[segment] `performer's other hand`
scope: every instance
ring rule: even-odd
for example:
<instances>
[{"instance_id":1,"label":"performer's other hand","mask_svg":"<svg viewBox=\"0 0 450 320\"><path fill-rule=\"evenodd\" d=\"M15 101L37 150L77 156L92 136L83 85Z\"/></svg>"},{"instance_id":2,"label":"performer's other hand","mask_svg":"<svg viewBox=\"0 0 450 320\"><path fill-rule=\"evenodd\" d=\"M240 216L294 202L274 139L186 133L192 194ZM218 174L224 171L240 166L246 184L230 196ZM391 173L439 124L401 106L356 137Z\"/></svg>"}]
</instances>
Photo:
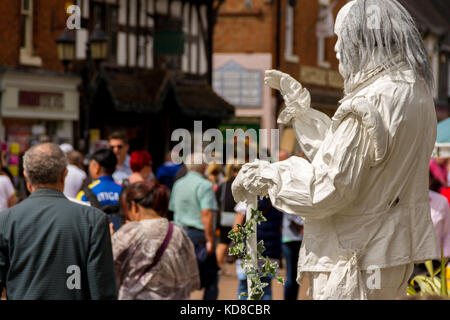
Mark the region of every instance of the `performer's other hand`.
<instances>
[{"instance_id":1,"label":"performer's other hand","mask_svg":"<svg viewBox=\"0 0 450 320\"><path fill-rule=\"evenodd\" d=\"M267 195L269 190L273 183L273 175L276 175L276 171L272 173L268 170L264 175L263 170L269 168L269 162L256 159L254 162L245 164L240 171L238 175L235 179L232 185L232 191L235 201L244 201L248 199L249 195L256 196L263 196Z\"/></svg>"}]
</instances>

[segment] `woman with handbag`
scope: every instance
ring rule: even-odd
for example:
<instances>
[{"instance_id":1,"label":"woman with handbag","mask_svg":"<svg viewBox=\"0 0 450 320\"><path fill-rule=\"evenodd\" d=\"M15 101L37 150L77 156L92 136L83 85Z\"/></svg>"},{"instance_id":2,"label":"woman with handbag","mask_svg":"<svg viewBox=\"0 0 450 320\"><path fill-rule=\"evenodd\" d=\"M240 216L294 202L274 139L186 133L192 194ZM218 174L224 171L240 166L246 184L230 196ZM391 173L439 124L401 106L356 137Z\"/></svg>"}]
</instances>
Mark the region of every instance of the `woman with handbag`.
<instances>
[{"instance_id":1,"label":"woman with handbag","mask_svg":"<svg viewBox=\"0 0 450 320\"><path fill-rule=\"evenodd\" d=\"M168 199L166 187L158 184L145 182L140 182L129 185L125 190L121 198L124 202L128 222L112 235L112 241L116 279L119 300L182 300L189 299L191 291L200 289L200 278L193 244L183 229L169 222L165 217L168 207Z\"/></svg>"}]
</instances>

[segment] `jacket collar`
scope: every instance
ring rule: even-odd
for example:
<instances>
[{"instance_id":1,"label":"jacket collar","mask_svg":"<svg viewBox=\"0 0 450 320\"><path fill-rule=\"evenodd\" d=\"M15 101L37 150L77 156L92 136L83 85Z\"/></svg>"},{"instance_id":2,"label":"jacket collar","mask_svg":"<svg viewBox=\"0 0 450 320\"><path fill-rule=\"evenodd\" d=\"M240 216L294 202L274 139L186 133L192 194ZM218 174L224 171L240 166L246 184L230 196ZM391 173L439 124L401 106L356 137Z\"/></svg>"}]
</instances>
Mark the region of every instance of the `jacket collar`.
<instances>
[{"instance_id":1,"label":"jacket collar","mask_svg":"<svg viewBox=\"0 0 450 320\"><path fill-rule=\"evenodd\" d=\"M55 189L49 188L37 188L29 197L29 198L42 197L56 197L65 198L65 196L62 192Z\"/></svg>"},{"instance_id":2,"label":"jacket collar","mask_svg":"<svg viewBox=\"0 0 450 320\"><path fill-rule=\"evenodd\" d=\"M113 181L113 180L112 176L106 175L100 177L96 180L105 181Z\"/></svg>"}]
</instances>

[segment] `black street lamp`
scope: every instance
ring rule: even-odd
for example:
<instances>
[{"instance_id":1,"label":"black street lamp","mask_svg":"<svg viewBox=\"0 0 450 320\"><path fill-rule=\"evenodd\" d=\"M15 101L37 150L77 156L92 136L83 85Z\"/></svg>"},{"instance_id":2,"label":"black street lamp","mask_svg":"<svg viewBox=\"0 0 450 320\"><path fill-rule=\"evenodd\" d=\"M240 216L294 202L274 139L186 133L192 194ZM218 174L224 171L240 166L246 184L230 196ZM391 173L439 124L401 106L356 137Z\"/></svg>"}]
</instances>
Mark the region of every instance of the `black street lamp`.
<instances>
[{"instance_id":1,"label":"black street lamp","mask_svg":"<svg viewBox=\"0 0 450 320\"><path fill-rule=\"evenodd\" d=\"M86 155L89 151L89 134L90 106L94 93L91 84L91 79L96 68L100 68L100 63L107 58L108 52L108 37L101 29L99 24L97 24L89 37L88 44L86 47L86 59L81 71L82 83L82 89L84 93L82 105L82 113L84 116L84 121L82 130L80 136L83 136L84 144L84 151ZM69 63L75 60L75 41L73 36L66 28L64 31L56 40L58 51L58 57L65 66L65 70L67 73ZM95 66L92 66L92 62L95 62Z\"/></svg>"},{"instance_id":2,"label":"black street lamp","mask_svg":"<svg viewBox=\"0 0 450 320\"><path fill-rule=\"evenodd\" d=\"M91 52L91 56L94 61L102 61L106 59L107 58L108 50L108 37L105 32L102 31L99 24L97 24L91 35L89 39L89 45Z\"/></svg>"},{"instance_id":3,"label":"black street lamp","mask_svg":"<svg viewBox=\"0 0 450 320\"><path fill-rule=\"evenodd\" d=\"M68 67L69 63L75 59L75 40L72 33L70 33L66 28L63 33L56 39L58 57L62 62L64 66L65 72L68 72Z\"/></svg>"}]
</instances>

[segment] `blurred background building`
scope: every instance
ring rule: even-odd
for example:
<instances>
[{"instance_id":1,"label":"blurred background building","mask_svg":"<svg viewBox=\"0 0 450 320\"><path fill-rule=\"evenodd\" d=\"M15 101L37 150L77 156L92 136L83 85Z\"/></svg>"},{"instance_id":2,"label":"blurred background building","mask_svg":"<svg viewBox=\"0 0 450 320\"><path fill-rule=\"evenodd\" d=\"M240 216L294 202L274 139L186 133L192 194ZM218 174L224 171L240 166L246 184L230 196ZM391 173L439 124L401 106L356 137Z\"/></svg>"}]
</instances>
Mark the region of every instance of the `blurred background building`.
<instances>
[{"instance_id":1,"label":"blurred background building","mask_svg":"<svg viewBox=\"0 0 450 320\"><path fill-rule=\"evenodd\" d=\"M193 129L194 120L203 120L203 130L215 127L222 129L264 129L277 128L276 119L284 105L280 96L263 84L264 70L278 69L291 75L311 91L312 105L332 117L342 96L343 80L339 74L334 49L336 38L333 31L336 14L348 0L38 0L1 0L0 6L0 140L19 144L21 152L45 134L58 143L67 142L82 150L89 150L89 145L106 138L112 130L125 129L130 139L131 150L143 148L151 152L156 166L163 162L165 152L171 148L170 135L175 128ZM431 59L437 85L435 91L436 107L439 120L449 117L450 75L449 68L450 40L449 25L450 7L447 0L398 0L412 13L424 38ZM291 127L282 128L281 148L294 152L298 149ZM72 4L80 7L80 29L65 31L67 19L74 13L66 11ZM261 142L269 147L270 140Z\"/></svg>"},{"instance_id":2,"label":"blurred background building","mask_svg":"<svg viewBox=\"0 0 450 320\"><path fill-rule=\"evenodd\" d=\"M144 149L151 151L155 167L162 163L166 152L171 148L170 133L177 128L193 129L194 120L203 120L203 130L218 126L221 122L234 116L234 107L215 93L211 88L213 31L217 9L223 1L202 0L5 0L0 2L0 60L1 116L2 126L0 140L21 143L21 149L26 149L38 135L46 134L58 143L68 142L85 151L99 140L106 139L113 130L125 129L129 137L131 150ZM79 6L80 29L66 30L66 20L78 12L66 12L71 5Z\"/></svg>"},{"instance_id":3,"label":"blurred background building","mask_svg":"<svg viewBox=\"0 0 450 320\"><path fill-rule=\"evenodd\" d=\"M334 34L334 22L338 12L348 0L228 0L220 7L214 38L214 76L213 86L217 93L236 106L236 116L221 127L251 127L272 128L276 126L276 119L280 111L284 106L280 95L275 92L269 93L263 84L264 70L274 68L290 74L310 90L313 107L333 117L342 96L343 80L338 71L338 63L334 50L337 38ZM418 24L431 58L437 86L435 91L436 107L439 121L449 116L449 100L450 92L448 59L449 55L450 28L449 24L450 8L448 0L399 0L409 10ZM298 149L292 129L288 127L282 129L281 148L295 153ZM252 79L253 83L244 84L243 79Z\"/></svg>"}]
</instances>

